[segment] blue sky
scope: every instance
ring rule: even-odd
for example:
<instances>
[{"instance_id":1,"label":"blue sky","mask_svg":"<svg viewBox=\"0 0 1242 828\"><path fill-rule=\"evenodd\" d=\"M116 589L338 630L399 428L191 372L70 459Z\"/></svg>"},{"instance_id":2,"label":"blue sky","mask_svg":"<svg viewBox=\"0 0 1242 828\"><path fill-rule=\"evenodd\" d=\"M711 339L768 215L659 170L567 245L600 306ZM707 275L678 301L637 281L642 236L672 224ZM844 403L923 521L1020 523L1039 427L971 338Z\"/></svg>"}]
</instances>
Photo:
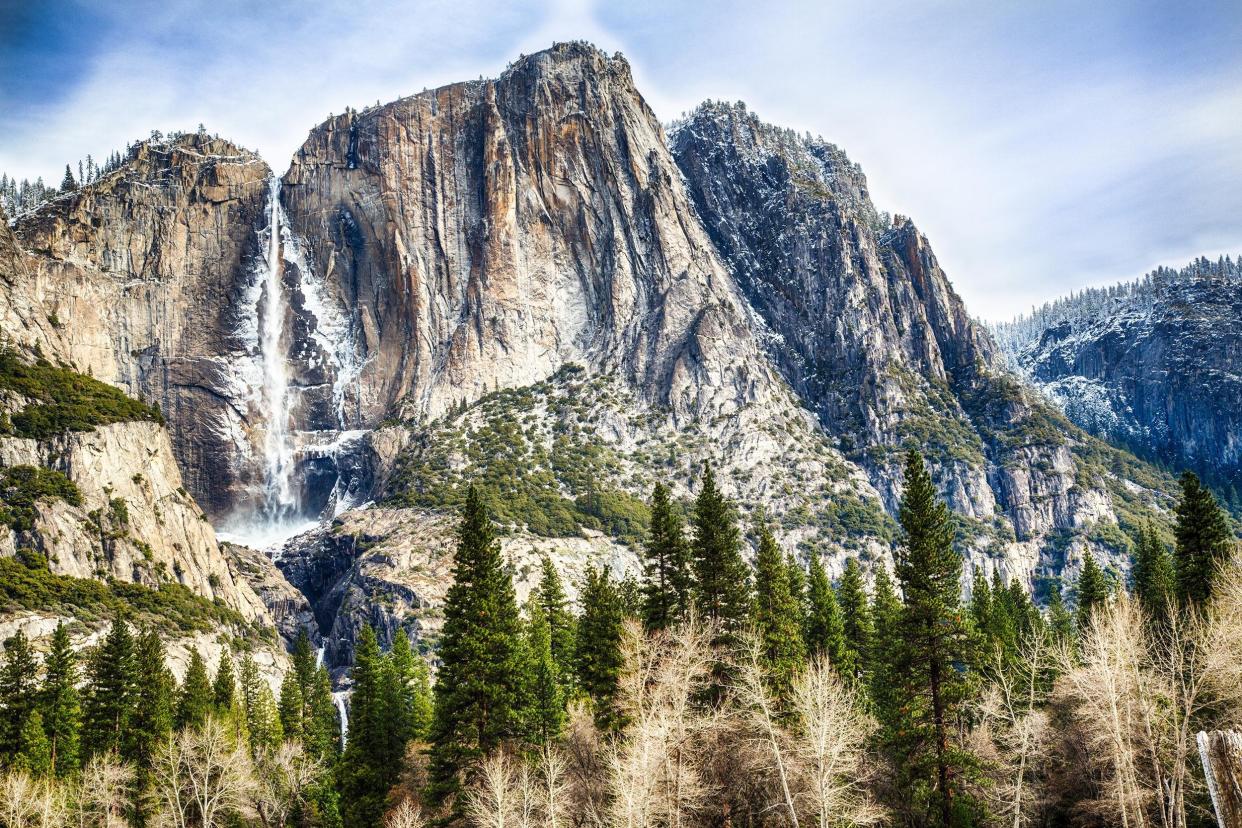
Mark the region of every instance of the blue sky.
<instances>
[{"instance_id":1,"label":"blue sky","mask_svg":"<svg viewBox=\"0 0 1242 828\"><path fill-rule=\"evenodd\" d=\"M863 164L879 207L911 216L924 231L973 314L1002 319L1071 290L1139 275L1157 264L1177 264L1199 254L1242 253L1242 2L1005 2L683 2L660 0L482 3L471 0L304 2L133 0L0 1L0 171L58 182L64 164L91 153L99 158L152 130L193 129L199 124L258 151L282 171L309 128L328 114L457 80L498 74L513 57L565 39L587 39L630 58L639 86L662 119L672 119L705 98L741 99L768 121L823 135Z\"/></svg>"}]
</instances>

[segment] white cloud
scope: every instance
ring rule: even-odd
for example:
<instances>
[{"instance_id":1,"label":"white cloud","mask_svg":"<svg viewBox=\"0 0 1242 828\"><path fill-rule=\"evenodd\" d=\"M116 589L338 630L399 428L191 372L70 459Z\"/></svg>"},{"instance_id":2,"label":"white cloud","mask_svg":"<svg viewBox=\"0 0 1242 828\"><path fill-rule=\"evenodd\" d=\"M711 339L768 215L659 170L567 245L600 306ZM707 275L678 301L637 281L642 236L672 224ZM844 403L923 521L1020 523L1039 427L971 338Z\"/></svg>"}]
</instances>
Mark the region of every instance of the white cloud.
<instances>
[{"instance_id":1,"label":"white cloud","mask_svg":"<svg viewBox=\"0 0 1242 828\"><path fill-rule=\"evenodd\" d=\"M1215 41L1241 29L1237 14L1179 34L1124 7L989 3L946 0L915 6L890 0L862 4L797 2L686 4L666 0L597 6L586 0L502 4L468 0L329 2L308 9L291 1L280 11L232 0L221 13L192 17L194 5L145 0L90 67L85 80L57 105L29 107L7 123L0 170L57 179L65 160L102 155L154 129L206 127L260 152L280 170L313 125L331 113L502 70L508 61L559 40L586 39L630 57L637 81L658 114L667 120L706 98L744 99L766 120L821 134L845 148L867 171L878 206L911 215L925 232L973 312L996 319L1085 284L1134 276L1155 264L1222 249L1242 250L1242 55L1221 58Z\"/></svg>"}]
</instances>

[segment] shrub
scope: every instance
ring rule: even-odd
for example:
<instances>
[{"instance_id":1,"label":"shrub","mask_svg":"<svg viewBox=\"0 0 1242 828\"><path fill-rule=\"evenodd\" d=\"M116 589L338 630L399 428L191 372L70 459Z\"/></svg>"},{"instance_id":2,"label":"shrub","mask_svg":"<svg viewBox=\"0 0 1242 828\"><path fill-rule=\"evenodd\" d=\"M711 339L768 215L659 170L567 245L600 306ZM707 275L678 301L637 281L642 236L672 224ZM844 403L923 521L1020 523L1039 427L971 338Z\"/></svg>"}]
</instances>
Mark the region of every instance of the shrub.
<instances>
[{"instance_id":1,"label":"shrub","mask_svg":"<svg viewBox=\"0 0 1242 828\"><path fill-rule=\"evenodd\" d=\"M0 524L6 525L18 532L32 531L37 514L35 503L41 499L61 499L74 506L80 506L82 502L80 489L64 475L57 471L26 465L0 469Z\"/></svg>"}]
</instances>

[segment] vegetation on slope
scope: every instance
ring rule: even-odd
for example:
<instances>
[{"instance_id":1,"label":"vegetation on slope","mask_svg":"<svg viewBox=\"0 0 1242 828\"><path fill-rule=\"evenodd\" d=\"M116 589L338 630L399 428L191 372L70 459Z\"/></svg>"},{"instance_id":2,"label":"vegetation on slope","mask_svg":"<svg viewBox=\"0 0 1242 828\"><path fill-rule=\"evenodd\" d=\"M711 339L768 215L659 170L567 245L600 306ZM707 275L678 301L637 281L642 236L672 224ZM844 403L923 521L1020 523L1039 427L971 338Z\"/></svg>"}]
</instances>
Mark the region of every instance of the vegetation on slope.
<instances>
[{"instance_id":1,"label":"vegetation on slope","mask_svg":"<svg viewBox=\"0 0 1242 828\"><path fill-rule=\"evenodd\" d=\"M45 439L67 431L89 431L98 426L121 422L143 420L163 423L163 417L157 408L131 398L115 387L62 366L57 366L40 357L32 363L24 362L13 349L0 348L0 390L8 390L32 401L25 407L8 417L0 416L0 433L26 438Z\"/></svg>"}]
</instances>

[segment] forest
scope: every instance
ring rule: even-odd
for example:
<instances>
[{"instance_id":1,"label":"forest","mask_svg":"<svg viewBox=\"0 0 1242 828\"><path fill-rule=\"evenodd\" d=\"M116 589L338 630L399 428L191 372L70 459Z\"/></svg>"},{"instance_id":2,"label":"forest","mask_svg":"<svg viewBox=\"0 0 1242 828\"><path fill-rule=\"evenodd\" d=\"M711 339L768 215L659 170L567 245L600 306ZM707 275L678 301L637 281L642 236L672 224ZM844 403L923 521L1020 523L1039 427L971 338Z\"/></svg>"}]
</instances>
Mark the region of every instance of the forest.
<instances>
[{"instance_id":1,"label":"forest","mask_svg":"<svg viewBox=\"0 0 1242 828\"><path fill-rule=\"evenodd\" d=\"M963 558L954 547L955 523L918 452L907 454L893 563L867 571L853 558L834 582L817 556L805 562L782 551L762 518L747 528L705 465L692 503L682 506L659 484L651 494L641 579L620 581L607 571L589 571L574 603L550 560L525 607L519 605L486 498L470 485L462 504L443 628L433 649L405 634L363 629L352 668L346 729L328 675L304 632L276 693L247 652L223 653L213 671L197 652L179 684L168 668L160 632L119 615L94 645L77 652L62 625L42 654L20 633L5 641L0 680L0 827L9 828L113 826L418 828L422 826L654 828L658 826L1104 826L1182 828L1215 824L1194 741L1199 730L1238 726L1242 711L1242 576L1227 515L1193 474L1184 474L1173 526L1144 525L1127 578L1085 556L1080 576L1037 607L1022 583L977 574L963 591Z\"/></svg>"}]
</instances>

